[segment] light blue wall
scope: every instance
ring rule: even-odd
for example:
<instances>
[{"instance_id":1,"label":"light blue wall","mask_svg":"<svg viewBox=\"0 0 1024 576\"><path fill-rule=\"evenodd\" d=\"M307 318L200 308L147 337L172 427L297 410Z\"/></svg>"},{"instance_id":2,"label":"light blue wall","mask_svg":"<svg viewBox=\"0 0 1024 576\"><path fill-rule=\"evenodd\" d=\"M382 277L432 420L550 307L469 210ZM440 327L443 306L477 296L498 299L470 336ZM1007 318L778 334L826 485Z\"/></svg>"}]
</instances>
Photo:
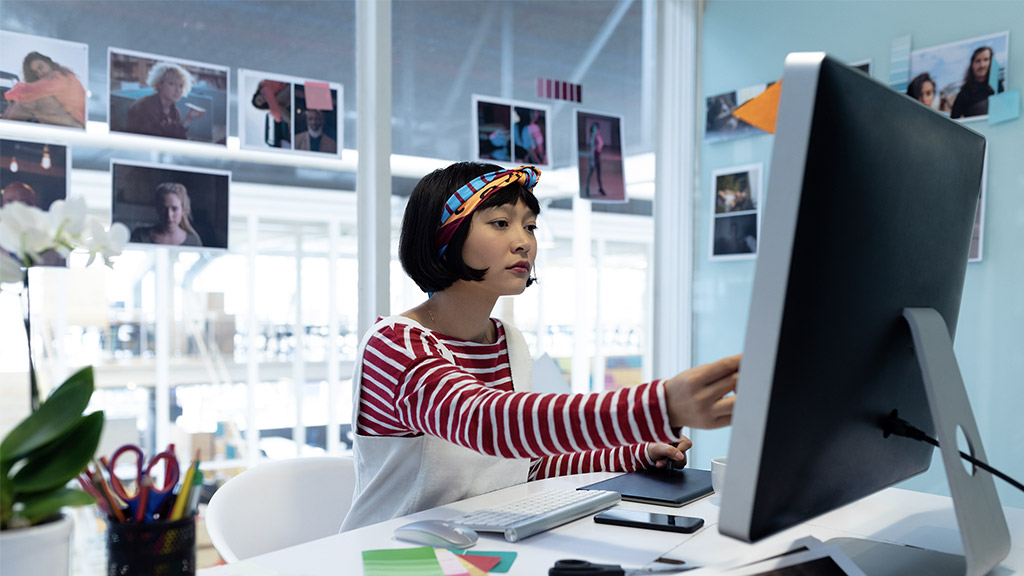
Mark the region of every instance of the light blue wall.
<instances>
[{"instance_id":1,"label":"light blue wall","mask_svg":"<svg viewBox=\"0 0 1024 576\"><path fill-rule=\"evenodd\" d=\"M795 51L825 51L849 62L871 59L873 77L888 79L891 41L910 34L914 50L1010 30L1007 89L1024 91L1024 2L1020 1L746 1L711 0L707 3L702 49L703 97L780 79L786 54ZM971 122L971 127L985 135L989 143L989 168L983 261L969 264L955 344L955 348L990 463L1024 482L1024 225L1024 118L999 125ZM774 136L762 135L738 140L701 145L700 185L695 210L694 360L698 364L741 351L752 290L754 261L713 262L708 259L712 170L763 162L767 181ZM728 453L728 430L696 433L692 459L698 467L710 467L710 458ZM902 487L948 495L945 474L937 454L928 473L905 482ZM1003 505L1024 507L1024 495L1000 480L995 480Z\"/></svg>"}]
</instances>

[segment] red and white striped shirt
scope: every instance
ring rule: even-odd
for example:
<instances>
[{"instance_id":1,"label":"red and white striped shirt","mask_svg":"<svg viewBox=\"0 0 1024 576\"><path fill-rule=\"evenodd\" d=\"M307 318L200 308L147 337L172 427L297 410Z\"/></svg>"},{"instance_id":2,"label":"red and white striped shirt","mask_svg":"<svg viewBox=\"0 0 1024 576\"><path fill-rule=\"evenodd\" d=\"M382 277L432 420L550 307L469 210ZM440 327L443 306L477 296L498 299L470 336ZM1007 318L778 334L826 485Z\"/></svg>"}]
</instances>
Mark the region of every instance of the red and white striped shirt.
<instances>
[{"instance_id":1,"label":"red and white striped shirt","mask_svg":"<svg viewBox=\"0 0 1024 576\"><path fill-rule=\"evenodd\" d=\"M515 392L512 382L505 331L500 321L494 320L497 330L497 342L489 345L454 339L410 324L401 323L382 327L369 339L363 357L361 391L357 431L360 435L406 437L429 434L482 453L509 458L532 458L529 480L591 471L630 471L654 465L646 450L646 442L675 442L678 438L667 422L663 384L659 381L615 391L596 394L559 394ZM454 362L444 357L443 347L453 354Z\"/></svg>"}]
</instances>

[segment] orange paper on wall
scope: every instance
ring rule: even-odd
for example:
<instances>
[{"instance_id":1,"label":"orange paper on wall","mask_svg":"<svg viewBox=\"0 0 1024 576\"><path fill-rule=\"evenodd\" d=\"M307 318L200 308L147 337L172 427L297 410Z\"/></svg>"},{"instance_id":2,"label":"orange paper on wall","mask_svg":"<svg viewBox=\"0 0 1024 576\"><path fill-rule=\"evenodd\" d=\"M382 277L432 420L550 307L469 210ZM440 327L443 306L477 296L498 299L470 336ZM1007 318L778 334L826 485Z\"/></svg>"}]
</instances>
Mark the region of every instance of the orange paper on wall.
<instances>
[{"instance_id":1,"label":"orange paper on wall","mask_svg":"<svg viewBox=\"0 0 1024 576\"><path fill-rule=\"evenodd\" d=\"M781 80L772 84L761 94L749 100L733 111L732 115L747 123L768 133L774 133L776 124L782 81Z\"/></svg>"}]
</instances>

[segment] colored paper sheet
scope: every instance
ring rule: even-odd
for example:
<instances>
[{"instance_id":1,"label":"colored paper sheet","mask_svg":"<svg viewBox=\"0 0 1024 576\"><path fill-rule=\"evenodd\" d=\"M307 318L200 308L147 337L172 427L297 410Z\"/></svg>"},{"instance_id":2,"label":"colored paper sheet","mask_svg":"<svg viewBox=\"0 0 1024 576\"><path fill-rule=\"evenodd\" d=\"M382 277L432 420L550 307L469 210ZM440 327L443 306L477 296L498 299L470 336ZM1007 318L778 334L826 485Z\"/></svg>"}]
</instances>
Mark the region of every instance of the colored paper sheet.
<instances>
[{"instance_id":1,"label":"colored paper sheet","mask_svg":"<svg viewBox=\"0 0 1024 576\"><path fill-rule=\"evenodd\" d=\"M455 556L458 562L462 564L468 576L487 576L487 572L480 569L476 566L466 559L466 556ZM468 557L472 559L472 556Z\"/></svg>"},{"instance_id":2,"label":"colored paper sheet","mask_svg":"<svg viewBox=\"0 0 1024 576\"><path fill-rule=\"evenodd\" d=\"M469 563L479 570L485 573L490 571L501 562L501 558L496 556L487 556L469 555L467 554L459 557L465 563Z\"/></svg>"},{"instance_id":3,"label":"colored paper sheet","mask_svg":"<svg viewBox=\"0 0 1024 576\"><path fill-rule=\"evenodd\" d=\"M497 557L501 559L499 563L490 569L490 573L503 573L508 572L517 556L517 552L499 551L473 551L451 550L457 554L465 556L482 556Z\"/></svg>"},{"instance_id":4,"label":"colored paper sheet","mask_svg":"<svg viewBox=\"0 0 1024 576\"><path fill-rule=\"evenodd\" d=\"M305 93L306 109L326 110L329 111L333 109L329 85L327 83L307 81L305 84Z\"/></svg>"},{"instance_id":5,"label":"colored paper sheet","mask_svg":"<svg viewBox=\"0 0 1024 576\"><path fill-rule=\"evenodd\" d=\"M1021 116L1021 91L1014 90L993 95L988 98L988 124L996 124L1013 120Z\"/></svg>"},{"instance_id":6,"label":"colored paper sheet","mask_svg":"<svg viewBox=\"0 0 1024 576\"><path fill-rule=\"evenodd\" d=\"M910 77L911 35L894 38L891 43L890 58L889 86L898 92L905 92L909 83Z\"/></svg>"},{"instance_id":7,"label":"colored paper sheet","mask_svg":"<svg viewBox=\"0 0 1024 576\"><path fill-rule=\"evenodd\" d=\"M774 133L776 124L782 82L781 80L770 85L764 92L749 100L733 111L732 115L757 128L769 133Z\"/></svg>"},{"instance_id":8,"label":"colored paper sheet","mask_svg":"<svg viewBox=\"0 0 1024 576\"><path fill-rule=\"evenodd\" d=\"M471 576L465 567L455 554L448 550L444 549L435 549L435 554L444 576Z\"/></svg>"},{"instance_id":9,"label":"colored paper sheet","mask_svg":"<svg viewBox=\"0 0 1024 576\"><path fill-rule=\"evenodd\" d=\"M398 574L405 576L444 576L432 547L371 550L363 551L362 555L365 576L392 576Z\"/></svg>"}]
</instances>

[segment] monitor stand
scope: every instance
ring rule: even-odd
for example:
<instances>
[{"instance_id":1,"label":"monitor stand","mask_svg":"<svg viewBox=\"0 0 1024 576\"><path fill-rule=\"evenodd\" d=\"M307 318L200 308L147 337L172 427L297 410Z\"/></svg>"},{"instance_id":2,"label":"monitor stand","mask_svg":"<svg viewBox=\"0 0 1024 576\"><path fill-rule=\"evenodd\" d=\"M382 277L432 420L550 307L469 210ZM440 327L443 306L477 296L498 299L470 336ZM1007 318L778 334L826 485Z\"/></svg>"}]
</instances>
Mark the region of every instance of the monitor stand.
<instances>
[{"instance_id":1,"label":"monitor stand","mask_svg":"<svg viewBox=\"0 0 1024 576\"><path fill-rule=\"evenodd\" d=\"M1009 530L990 474L971 465L973 473L969 473L961 463L957 441L957 427L962 430L967 439L970 455L982 461L987 461L977 427L956 361L948 328L942 316L932 308L905 308L902 314L909 324L942 457L964 550L963 556L898 545L848 538L837 538L828 542L838 545L869 576L924 574L939 576L980 576L988 573L1008 555L1010 548Z\"/></svg>"}]
</instances>

